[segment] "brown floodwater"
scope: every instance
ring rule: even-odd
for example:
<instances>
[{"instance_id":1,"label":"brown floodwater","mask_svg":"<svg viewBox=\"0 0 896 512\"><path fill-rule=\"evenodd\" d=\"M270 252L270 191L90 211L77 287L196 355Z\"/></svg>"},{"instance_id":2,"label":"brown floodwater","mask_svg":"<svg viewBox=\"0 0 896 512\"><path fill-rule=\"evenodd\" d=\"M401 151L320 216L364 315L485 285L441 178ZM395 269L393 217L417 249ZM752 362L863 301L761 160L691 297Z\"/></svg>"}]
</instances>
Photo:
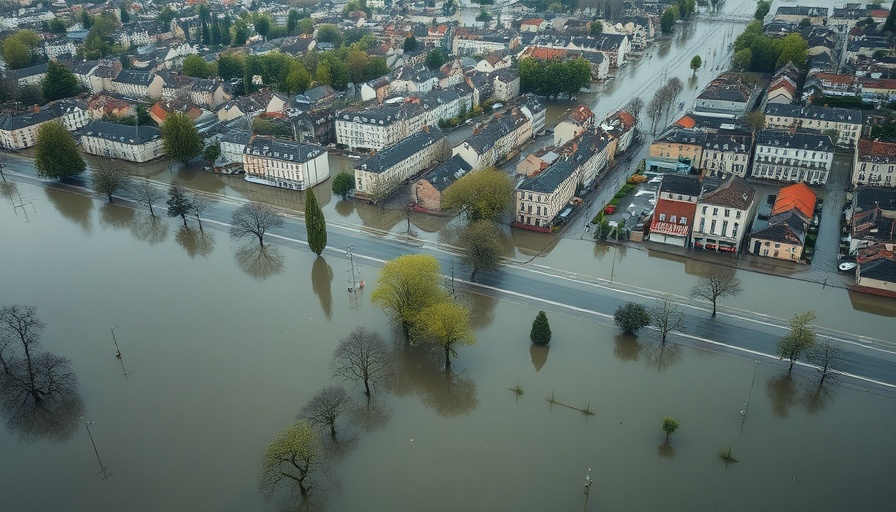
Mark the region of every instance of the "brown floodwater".
<instances>
[{"instance_id":1,"label":"brown floodwater","mask_svg":"<svg viewBox=\"0 0 896 512\"><path fill-rule=\"evenodd\" d=\"M366 407L361 389L345 384L357 404L338 420L339 440L326 475L315 474L314 504L323 510L570 510L585 507L583 485L588 467L593 471L587 510L888 510L896 496L889 481L896 466L896 405L891 398L840 381L818 388L816 375L798 369L790 379L782 363L670 344L664 350L650 331L636 339L623 337L607 322L548 310L553 336L549 349L532 349L527 333L537 311L527 304L471 295L478 345L461 348L449 374L443 371L440 354L402 346L384 314L367 300L377 269L361 266L369 285L355 298L346 291L349 261L331 255L319 260L307 251L273 245L262 251L217 229L184 229L179 219L151 219L150 215L64 192L17 183L18 193L31 204L24 211L0 196L0 304L34 304L47 325L42 347L70 360L79 380L80 407L61 408L54 436L22 424L0 427L2 510L290 510L297 499L284 490L266 505L257 487L262 451L276 432L293 422L299 410L320 388L334 383L327 365L337 343L359 325L378 332L392 343L399 374L393 383L375 388L373 405ZM837 288L750 274L743 293L726 304L784 317L791 311L814 307L823 323L836 316L853 330L885 338L893 319L875 313L883 304L860 300ZM645 251L603 248L590 242L564 239L534 262L608 279L679 292L693 281L683 262L654 257ZM682 425L666 444L660 427L663 416L676 417ZM103 480L84 422L89 421L98 452L112 476ZM726 465L717 455L730 447L738 463ZM593 417L547 400L593 410ZM112 327L124 357L114 358Z\"/></svg>"}]
</instances>

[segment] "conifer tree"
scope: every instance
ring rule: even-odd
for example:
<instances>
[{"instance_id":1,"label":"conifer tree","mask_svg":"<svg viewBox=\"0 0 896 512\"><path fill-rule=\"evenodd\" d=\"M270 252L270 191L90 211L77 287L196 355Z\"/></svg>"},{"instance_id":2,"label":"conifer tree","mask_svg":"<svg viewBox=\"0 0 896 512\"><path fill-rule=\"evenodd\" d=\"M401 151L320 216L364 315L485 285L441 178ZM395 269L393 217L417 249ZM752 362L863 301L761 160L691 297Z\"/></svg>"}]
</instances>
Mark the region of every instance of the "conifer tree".
<instances>
[{"instance_id":1,"label":"conifer tree","mask_svg":"<svg viewBox=\"0 0 896 512\"><path fill-rule=\"evenodd\" d=\"M310 249L319 256L327 245L327 239L326 222L322 211L312 189L306 190L305 218L308 244Z\"/></svg>"}]
</instances>

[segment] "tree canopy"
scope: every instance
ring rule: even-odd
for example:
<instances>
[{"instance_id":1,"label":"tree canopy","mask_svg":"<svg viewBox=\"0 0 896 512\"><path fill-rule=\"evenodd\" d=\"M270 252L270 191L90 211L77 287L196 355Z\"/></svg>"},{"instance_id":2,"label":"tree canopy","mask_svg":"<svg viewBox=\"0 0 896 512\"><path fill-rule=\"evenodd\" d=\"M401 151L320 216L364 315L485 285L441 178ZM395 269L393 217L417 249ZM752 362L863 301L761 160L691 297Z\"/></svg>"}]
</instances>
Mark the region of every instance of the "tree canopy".
<instances>
[{"instance_id":1,"label":"tree canopy","mask_svg":"<svg viewBox=\"0 0 896 512\"><path fill-rule=\"evenodd\" d=\"M432 49L427 55L425 60L425 64L428 68L432 70L439 69L445 62L445 57L441 50L437 49Z\"/></svg>"},{"instance_id":2,"label":"tree canopy","mask_svg":"<svg viewBox=\"0 0 896 512\"><path fill-rule=\"evenodd\" d=\"M700 56L699 55L695 55L691 60L690 64L690 68L692 69L694 73L702 66L702 60Z\"/></svg>"},{"instance_id":3,"label":"tree canopy","mask_svg":"<svg viewBox=\"0 0 896 512\"><path fill-rule=\"evenodd\" d=\"M86 164L72 136L61 122L53 121L42 124L38 130L35 145L35 165L38 175L45 178L60 179L81 174L86 168Z\"/></svg>"},{"instance_id":4,"label":"tree canopy","mask_svg":"<svg viewBox=\"0 0 896 512\"><path fill-rule=\"evenodd\" d=\"M772 38L765 35L762 22L754 19L735 40L733 64L735 68L758 72L772 72L789 61L801 68L805 67L807 60L808 42L798 33L792 33L782 38ZM747 56L749 56L749 64L747 65ZM749 49L750 53L744 51Z\"/></svg>"},{"instance_id":5,"label":"tree canopy","mask_svg":"<svg viewBox=\"0 0 896 512\"><path fill-rule=\"evenodd\" d=\"M810 352L815 346L816 334L809 324L816 319L815 311L810 310L803 313L795 315L790 321L791 332L779 339L777 346L777 353L782 359L787 358L790 363L788 371L792 371L795 362L800 356Z\"/></svg>"},{"instance_id":6,"label":"tree canopy","mask_svg":"<svg viewBox=\"0 0 896 512\"><path fill-rule=\"evenodd\" d=\"M264 246L264 235L269 229L283 226L283 221L279 214L271 207L260 203L253 202L240 206L233 212L231 222L230 233L233 238L240 238L250 236L254 236L258 239L260 246Z\"/></svg>"},{"instance_id":7,"label":"tree canopy","mask_svg":"<svg viewBox=\"0 0 896 512\"><path fill-rule=\"evenodd\" d=\"M491 220L479 220L471 223L460 231L458 243L462 250L462 256L465 266L471 270L470 280L474 281L479 271L496 271L500 266L503 249L501 242L501 235L497 227Z\"/></svg>"},{"instance_id":8,"label":"tree canopy","mask_svg":"<svg viewBox=\"0 0 896 512\"><path fill-rule=\"evenodd\" d=\"M45 100L50 101L75 96L81 92L81 86L74 74L63 65L56 62L49 62L47 72L42 82L42 89Z\"/></svg>"},{"instance_id":9,"label":"tree canopy","mask_svg":"<svg viewBox=\"0 0 896 512\"><path fill-rule=\"evenodd\" d=\"M202 152L204 148L202 139L191 119L185 113L171 112L166 118L161 130L163 147L168 157L185 164Z\"/></svg>"},{"instance_id":10,"label":"tree canopy","mask_svg":"<svg viewBox=\"0 0 896 512\"><path fill-rule=\"evenodd\" d=\"M261 471L260 488L268 500L273 497L274 492L282 481L291 482L299 486L302 496L306 496L311 488L309 479L314 467L318 465L322 448L318 434L307 421L301 420L277 433L273 440L269 443L264 452Z\"/></svg>"},{"instance_id":11,"label":"tree canopy","mask_svg":"<svg viewBox=\"0 0 896 512\"><path fill-rule=\"evenodd\" d=\"M371 295L371 302L387 311L400 326L407 340L411 341L411 334L421 312L427 308L446 299L446 293L441 286L442 280L438 261L432 256L420 254L401 256L388 262L381 269L376 286Z\"/></svg>"},{"instance_id":12,"label":"tree canopy","mask_svg":"<svg viewBox=\"0 0 896 512\"><path fill-rule=\"evenodd\" d=\"M736 295L742 291L740 279L736 275L735 269L719 265L712 265L704 269L699 280L692 288L690 292L691 297L708 301L712 303L712 318L716 316L718 299Z\"/></svg>"},{"instance_id":13,"label":"tree canopy","mask_svg":"<svg viewBox=\"0 0 896 512\"><path fill-rule=\"evenodd\" d=\"M614 314L614 321L624 334L631 335L636 334L638 330L650 324L651 318L647 310L643 305L633 302L628 302L619 306Z\"/></svg>"},{"instance_id":14,"label":"tree canopy","mask_svg":"<svg viewBox=\"0 0 896 512\"><path fill-rule=\"evenodd\" d=\"M665 34L671 33L674 29L676 21L678 18L678 9L675 5L666 9L662 14L660 20L660 24L662 33Z\"/></svg>"},{"instance_id":15,"label":"tree canopy","mask_svg":"<svg viewBox=\"0 0 896 512\"><path fill-rule=\"evenodd\" d=\"M532 342L538 345L546 345L551 341L552 334L545 311L539 311L534 320L532 326L530 333L530 338Z\"/></svg>"},{"instance_id":16,"label":"tree canopy","mask_svg":"<svg viewBox=\"0 0 896 512\"><path fill-rule=\"evenodd\" d=\"M18 69L30 66L38 61L39 50L41 43L41 39L34 31L28 30L20 30L4 39L2 48L3 58L8 68L13 69Z\"/></svg>"},{"instance_id":17,"label":"tree canopy","mask_svg":"<svg viewBox=\"0 0 896 512\"><path fill-rule=\"evenodd\" d=\"M754 19L759 21L763 20L765 16L769 13L771 5L771 0L758 0L756 8L754 14Z\"/></svg>"},{"instance_id":18,"label":"tree canopy","mask_svg":"<svg viewBox=\"0 0 896 512\"><path fill-rule=\"evenodd\" d=\"M320 256L327 244L327 231L325 218L313 190L310 188L305 191L306 204L305 202L305 219L307 239L309 247L316 255Z\"/></svg>"},{"instance_id":19,"label":"tree canopy","mask_svg":"<svg viewBox=\"0 0 896 512\"><path fill-rule=\"evenodd\" d=\"M580 57L564 61L558 59L544 60L532 58L524 58L519 61L520 85L522 92L532 92L536 94L551 97L562 95L570 97L578 93L581 88L591 83L591 67L588 61Z\"/></svg>"},{"instance_id":20,"label":"tree canopy","mask_svg":"<svg viewBox=\"0 0 896 512\"><path fill-rule=\"evenodd\" d=\"M444 350L445 358L445 368L451 368L451 356L456 356L455 347L461 345L472 345L477 342L470 325L470 309L449 299L436 302L421 311L415 322L415 328L421 337L428 342L441 346Z\"/></svg>"},{"instance_id":21,"label":"tree canopy","mask_svg":"<svg viewBox=\"0 0 896 512\"><path fill-rule=\"evenodd\" d=\"M378 333L369 331L362 327L358 327L340 342L333 354L330 366L334 376L353 381L363 383L366 396L371 397L371 385L389 377L393 366L388 354L388 349L385 342Z\"/></svg>"},{"instance_id":22,"label":"tree canopy","mask_svg":"<svg viewBox=\"0 0 896 512\"><path fill-rule=\"evenodd\" d=\"M487 168L468 173L447 188L443 194L442 205L443 209L461 208L472 222L479 220L498 220L513 202L513 182L508 175L495 168Z\"/></svg>"},{"instance_id":23,"label":"tree canopy","mask_svg":"<svg viewBox=\"0 0 896 512\"><path fill-rule=\"evenodd\" d=\"M340 172L337 176L333 178L332 185L333 193L340 195L344 200L350 191L354 189L354 178L353 174L346 172Z\"/></svg>"},{"instance_id":24,"label":"tree canopy","mask_svg":"<svg viewBox=\"0 0 896 512\"><path fill-rule=\"evenodd\" d=\"M180 186L173 186L169 188L167 203L168 209L167 213L168 217L181 217L185 228L187 225L185 217L193 212L191 199L184 188Z\"/></svg>"},{"instance_id":25,"label":"tree canopy","mask_svg":"<svg viewBox=\"0 0 896 512\"><path fill-rule=\"evenodd\" d=\"M189 55L184 58L181 73L187 76L202 78L208 78L216 76L217 72L215 64L206 62L200 55Z\"/></svg>"}]
</instances>

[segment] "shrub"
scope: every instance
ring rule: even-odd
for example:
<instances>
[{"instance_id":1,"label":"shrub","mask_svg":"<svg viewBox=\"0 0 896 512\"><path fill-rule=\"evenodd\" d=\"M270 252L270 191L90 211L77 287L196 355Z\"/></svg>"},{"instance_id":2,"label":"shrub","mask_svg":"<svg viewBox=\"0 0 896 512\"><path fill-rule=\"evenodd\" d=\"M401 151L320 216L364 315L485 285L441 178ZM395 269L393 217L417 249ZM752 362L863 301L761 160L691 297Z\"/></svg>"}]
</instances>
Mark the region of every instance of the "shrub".
<instances>
[{"instance_id":1,"label":"shrub","mask_svg":"<svg viewBox=\"0 0 896 512\"><path fill-rule=\"evenodd\" d=\"M547 317L545 311L539 311L532 325L530 333L530 338L533 343L540 345L548 345L552 335Z\"/></svg>"},{"instance_id":2,"label":"shrub","mask_svg":"<svg viewBox=\"0 0 896 512\"><path fill-rule=\"evenodd\" d=\"M620 328L624 334L635 335L639 329L650 324L651 319L647 310L643 305L633 302L629 302L620 306L617 309L614 315L614 321Z\"/></svg>"}]
</instances>

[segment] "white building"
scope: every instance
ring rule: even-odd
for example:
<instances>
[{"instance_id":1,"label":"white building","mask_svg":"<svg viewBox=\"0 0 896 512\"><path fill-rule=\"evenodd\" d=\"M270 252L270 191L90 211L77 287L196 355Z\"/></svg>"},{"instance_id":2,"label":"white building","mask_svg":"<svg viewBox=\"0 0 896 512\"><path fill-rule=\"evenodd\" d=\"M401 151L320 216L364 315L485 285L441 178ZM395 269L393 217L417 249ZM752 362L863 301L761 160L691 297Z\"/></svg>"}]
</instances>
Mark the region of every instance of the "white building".
<instances>
[{"instance_id":1,"label":"white building","mask_svg":"<svg viewBox=\"0 0 896 512\"><path fill-rule=\"evenodd\" d=\"M90 120L86 106L79 102L68 98L42 107L37 107L31 112L14 116L7 114L0 114L0 146L7 149L24 149L35 145L37 133L41 125L47 122L60 121L70 132L87 125Z\"/></svg>"},{"instance_id":2,"label":"white building","mask_svg":"<svg viewBox=\"0 0 896 512\"><path fill-rule=\"evenodd\" d=\"M737 253L753 214L755 191L740 176L728 175L719 187L709 192L704 192L698 200L691 237L692 247L725 252Z\"/></svg>"},{"instance_id":3,"label":"white building","mask_svg":"<svg viewBox=\"0 0 896 512\"><path fill-rule=\"evenodd\" d=\"M249 132L241 130L228 130L220 140L220 155L215 164L216 166L225 167L231 166L242 167L244 162L244 155L245 149L251 140L252 134Z\"/></svg>"},{"instance_id":4,"label":"white building","mask_svg":"<svg viewBox=\"0 0 896 512\"><path fill-rule=\"evenodd\" d=\"M406 180L438 164L446 158L450 151L446 136L436 128L426 128L384 149L355 167L355 196L365 197L381 200Z\"/></svg>"},{"instance_id":5,"label":"white building","mask_svg":"<svg viewBox=\"0 0 896 512\"><path fill-rule=\"evenodd\" d=\"M245 148L243 157L246 181L295 190L304 190L324 181L330 177L327 150L319 145L267 138L255 137Z\"/></svg>"},{"instance_id":6,"label":"white building","mask_svg":"<svg viewBox=\"0 0 896 512\"><path fill-rule=\"evenodd\" d=\"M164 154L160 129L153 126L129 126L115 123L100 121L94 121L81 131L81 145L84 151L90 154L140 163L146 162L159 157Z\"/></svg>"},{"instance_id":7,"label":"white building","mask_svg":"<svg viewBox=\"0 0 896 512\"><path fill-rule=\"evenodd\" d=\"M504 160L532 138L532 121L520 109L513 107L497 114L488 122L474 130L473 134L461 143L453 148L453 155L459 155L475 170L480 169L494 165Z\"/></svg>"},{"instance_id":8,"label":"white building","mask_svg":"<svg viewBox=\"0 0 896 512\"><path fill-rule=\"evenodd\" d=\"M752 177L777 181L804 182L811 184L826 184L831 168L834 154L834 147L829 136L816 133L792 132L764 129L757 136L755 153L752 170Z\"/></svg>"},{"instance_id":9,"label":"white building","mask_svg":"<svg viewBox=\"0 0 896 512\"><path fill-rule=\"evenodd\" d=\"M889 187L896 187L896 143L865 139L861 139L858 144L853 167L852 180L853 185L867 185Z\"/></svg>"}]
</instances>

